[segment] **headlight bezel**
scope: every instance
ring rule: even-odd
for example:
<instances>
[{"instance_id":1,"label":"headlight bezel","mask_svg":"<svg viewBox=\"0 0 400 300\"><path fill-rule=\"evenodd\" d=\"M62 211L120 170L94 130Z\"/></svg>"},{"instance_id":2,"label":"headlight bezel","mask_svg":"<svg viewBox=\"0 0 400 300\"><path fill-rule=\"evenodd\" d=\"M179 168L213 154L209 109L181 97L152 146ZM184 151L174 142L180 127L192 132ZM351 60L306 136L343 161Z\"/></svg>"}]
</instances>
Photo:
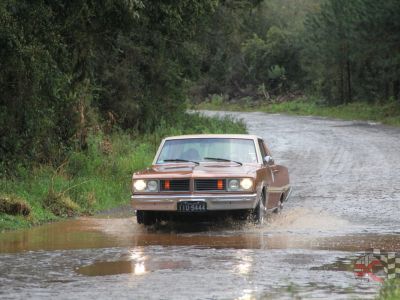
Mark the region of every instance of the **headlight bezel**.
<instances>
[{"instance_id":1,"label":"headlight bezel","mask_svg":"<svg viewBox=\"0 0 400 300\"><path fill-rule=\"evenodd\" d=\"M132 184L133 192L136 193L155 193L159 192L160 187L159 186L159 180L153 179L134 179ZM153 186L153 188L150 188L150 186Z\"/></svg>"},{"instance_id":2,"label":"headlight bezel","mask_svg":"<svg viewBox=\"0 0 400 300\"><path fill-rule=\"evenodd\" d=\"M240 178L227 178L227 182L226 187L227 192L250 192L254 190L254 179L252 178L247 177L244 177ZM237 186L238 187L232 188L232 182L237 182ZM236 185L236 184L234 185L235 187Z\"/></svg>"}]
</instances>

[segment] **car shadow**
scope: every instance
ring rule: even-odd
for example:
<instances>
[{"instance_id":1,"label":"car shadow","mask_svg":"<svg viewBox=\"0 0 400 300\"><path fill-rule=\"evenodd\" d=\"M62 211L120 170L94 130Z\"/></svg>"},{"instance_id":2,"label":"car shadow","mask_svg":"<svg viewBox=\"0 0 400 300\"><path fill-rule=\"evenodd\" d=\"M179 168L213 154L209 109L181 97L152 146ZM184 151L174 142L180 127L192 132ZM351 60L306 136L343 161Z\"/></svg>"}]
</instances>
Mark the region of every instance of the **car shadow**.
<instances>
[{"instance_id":1,"label":"car shadow","mask_svg":"<svg viewBox=\"0 0 400 300\"><path fill-rule=\"evenodd\" d=\"M249 222L245 220L234 220L229 218L227 219L215 220L203 221L205 220L197 221L190 220L168 221L163 221L152 226L146 228L148 232L155 233L201 233L207 232L237 230L244 228Z\"/></svg>"}]
</instances>

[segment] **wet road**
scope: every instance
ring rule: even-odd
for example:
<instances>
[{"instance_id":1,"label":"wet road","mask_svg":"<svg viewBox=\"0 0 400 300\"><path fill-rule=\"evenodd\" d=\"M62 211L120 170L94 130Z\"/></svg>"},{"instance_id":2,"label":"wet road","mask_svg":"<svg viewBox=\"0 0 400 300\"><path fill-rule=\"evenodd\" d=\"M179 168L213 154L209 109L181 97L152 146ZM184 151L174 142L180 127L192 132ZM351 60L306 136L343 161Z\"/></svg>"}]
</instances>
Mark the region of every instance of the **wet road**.
<instances>
[{"instance_id":1,"label":"wet road","mask_svg":"<svg viewBox=\"0 0 400 300\"><path fill-rule=\"evenodd\" d=\"M130 214L84 218L46 225L28 230L0 234L0 298L55 298L76 299L80 298L179 299L282 299L303 298L358 299L374 298L380 286L379 282L358 278L353 271L356 261L370 248L400 252L400 129L364 123L257 113L231 113L247 122L249 132L265 138L277 162L288 166L294 190L282 213L274 216L263 227L227 222L214 225L203 224L195 226L180 224L168 224L149 229L137 225Z\"/></svg>"}]
</instances>

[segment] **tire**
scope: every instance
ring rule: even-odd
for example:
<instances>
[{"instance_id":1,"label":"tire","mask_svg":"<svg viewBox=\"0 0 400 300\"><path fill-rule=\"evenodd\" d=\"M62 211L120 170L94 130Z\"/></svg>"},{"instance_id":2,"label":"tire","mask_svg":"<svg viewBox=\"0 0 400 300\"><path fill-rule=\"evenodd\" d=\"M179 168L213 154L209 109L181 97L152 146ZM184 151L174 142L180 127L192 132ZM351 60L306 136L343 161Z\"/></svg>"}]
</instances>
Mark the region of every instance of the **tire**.
<instances>
[{"instance_id":1,"label":"tire","mask_svg":"<svg viewBox=\"0 0 400 300\"><path fill-rule=\"evenodd\" d=\"M138 224L142 224L146 226L150 226L155 224L157 220L156 217L155 213L151 211L144 211L138 210L136 213L137 222Z\"/></svg>"},{"instance_id":2,"label":"tire","mask_svg":"<svg viewBox=\"0 0 400 300\"><path fill-rule=\"evenodd\" d=\"M264 223L266 212L266 200L264 190L260 195L257 206L255 208L252 213L252 219L255 224L260 224L260 225Z\"/></svg>"}]
</instances>

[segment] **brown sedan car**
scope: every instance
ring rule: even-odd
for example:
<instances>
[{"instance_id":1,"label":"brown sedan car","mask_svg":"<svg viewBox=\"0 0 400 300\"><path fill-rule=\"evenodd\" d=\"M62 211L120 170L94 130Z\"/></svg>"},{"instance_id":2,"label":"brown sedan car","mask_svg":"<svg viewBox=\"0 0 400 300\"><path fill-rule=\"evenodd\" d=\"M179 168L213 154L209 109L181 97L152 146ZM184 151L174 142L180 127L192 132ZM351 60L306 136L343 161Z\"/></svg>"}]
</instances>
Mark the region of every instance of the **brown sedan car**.
<instances>
[{"instance_id":1,"label":"brown sedan car","mask_svg":"<svg viewBox=\"0 0 400 300\"><path fill-rule=\"evenodd\" d=\"M162 141L151 167L145 170L133 174L132 183L132 204L137 213L137 220L139 224L151 225L159 221L185 217L192 219L199 216L228 215L241 219L251 218L255 223L262 223L267 212L271 211L276 212L280 210L283 204L289 197L291 190L289 183L288 169L275 163L268 148L261 137L250 135L243 135L222 134L218 135L192 135L169 137Z\"/></svg>"}]
</instances>

